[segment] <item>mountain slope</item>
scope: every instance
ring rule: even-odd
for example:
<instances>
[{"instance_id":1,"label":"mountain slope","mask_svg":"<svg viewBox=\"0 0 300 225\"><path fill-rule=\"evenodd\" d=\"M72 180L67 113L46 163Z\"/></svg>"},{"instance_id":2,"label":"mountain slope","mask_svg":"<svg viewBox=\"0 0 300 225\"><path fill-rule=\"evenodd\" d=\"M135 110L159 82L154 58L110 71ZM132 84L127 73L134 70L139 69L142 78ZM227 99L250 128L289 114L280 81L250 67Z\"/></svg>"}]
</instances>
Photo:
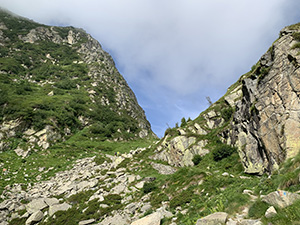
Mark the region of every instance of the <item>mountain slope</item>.
<instances>
[{"instance_id":1,"label":"mountain slope","mask_svg":"<svg viewBox=\"0 0 300 225\"><path fill-rule=\"evenodd\" d=\"M103 50L98 42L82 30L71 27L52 27L39 24L20 17L14 16L1 9L0 14L0 43L1 47L0 72L0 91L1 95L0 106L0 142L0 152L9 149L15 142L14 138L20 139L19 145L15 146L25 151L39 148L46 149L54 142L64 139L86 128L86 132L101 139L122 140L153 135L150 125L146 118L143 110L138 104L134 94L117 70L111 57Z\"/></svg>"}]
</instances>

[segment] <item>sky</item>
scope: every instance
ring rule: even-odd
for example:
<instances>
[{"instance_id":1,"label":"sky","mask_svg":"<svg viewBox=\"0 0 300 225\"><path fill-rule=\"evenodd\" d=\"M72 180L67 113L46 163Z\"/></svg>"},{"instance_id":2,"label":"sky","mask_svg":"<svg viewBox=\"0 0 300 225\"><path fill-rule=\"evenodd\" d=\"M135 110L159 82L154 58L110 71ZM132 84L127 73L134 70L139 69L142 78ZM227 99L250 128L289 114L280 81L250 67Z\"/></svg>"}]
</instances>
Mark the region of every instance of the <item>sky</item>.
<instances>
[{"instance_id":1,"label":"sky","mask_svg":"<svg viewBox=\"0 0 300 225\"><path fill-rule=\"evenodd\" d=\"M300 0L171 0L36 0L0 0L0 6L17 14L47 25L74 26L82 28L98 40L104 49L112 55L118 69L134 92L150 123L154 132L160 137L164 136L164 131L169 127L174 127L176 122L180 123L182 117L194 119L209 106L206 96L214 102L224 95L228 87L235 82L255 64L277 38L281 29L288 25L300 22Z\"/></svg>"}]
</instances>

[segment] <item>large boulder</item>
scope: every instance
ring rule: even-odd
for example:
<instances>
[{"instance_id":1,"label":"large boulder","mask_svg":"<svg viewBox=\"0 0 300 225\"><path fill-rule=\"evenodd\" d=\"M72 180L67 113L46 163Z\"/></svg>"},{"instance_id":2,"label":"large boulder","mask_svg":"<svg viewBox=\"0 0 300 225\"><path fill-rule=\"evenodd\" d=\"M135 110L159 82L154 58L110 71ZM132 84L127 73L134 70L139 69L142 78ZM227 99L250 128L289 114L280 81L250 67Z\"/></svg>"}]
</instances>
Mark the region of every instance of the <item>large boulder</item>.
<instances>
[{"instance_id":1,"label":"large boulder","mask_svg":"<svg viewBox=\"0 0 300 225\"><path fill-rule=\"evenodd\" d=\"M151 164L153 168L159 172L160 174L169 175L174 173L178 170L170 166L157 163L152 162Z\"/></svg>"},{"instance_id":2,"label":"large boulder","mask_svg":"<svg viewBox=\"0 0 300 225\"><path fill-rule=\"evenodd\" d=\"M26 225L29 225L34 224L42 220L44 215L39 209L38 211L37 211L30 216L26 221Z\"/></svg>"},{"instance_id":3,"label":"large boulder","mask_svg":"<svg viewBox=\"0 0 300 225\"><path fill-rule=\"evenodd\" d=\"M269 207L265 213L265 217L268 218L274 217L277 213L276 208L275 210L274 206L270 206L272 207Z\"/></svg>"},{"instance_id":4,"label":"large boulder","mask_svg":"<svg viewBox=\"0 0 300 225\"><path fill-rule=\"evenodd\" d=\"M162 218L161 214L157 212L156 212L154 213L153 213L147 216L135 221L130 224L132 225L160 225L160 222Z\"/></svg>"},{"instance_id":5,"label":"large boulder","mask_svg":"<svg viewBox=\"0 0 300 225\"><path fill-rule=\"evenodd\" d=\"M29 214L31 214L37 212L37 211L42 210L47 207L49 206L45 203L44 198L38 198L40 199L35 199L31 201L31 202L26 205L26 209Z\"/></svg>"},{"instance_id":6,"label":"large boulder","mask_svg":"<svg viewBox=\"0 0 300 225\"><path fill-rule=\"evenodd\" d=\"M66 203L62 203L64 204L59 204L50 206L49 209L49 216L55 215L54 214L58 211L67 211L70 207L71 209L71 205L70 205Z\"/></svg>"},{"instance_id":7,"label":"large boulder","mask_svg":"<svg viewBox=\"0 0 300 225\"><path fill-rule=\"evenodd\" d=\"M196 225L225 225L227 221L228 217L228 214L224 212L218 212L211 214L203 218L198 219Z\"/></svg>"},{"instance_id":8,"label":"large boulder","mask_svg":"<svg viewBox=\"0 0 300 225\"><path fill-rule=\"evenodd\" d=\"M295 201L300 199L300 195L293 193L285 191L279 190L280 191L275 191L270 193L267 195L262 197L262 201L263 201L273 206L277 207L284 208L288 206L293 204Z\"/></svg>"}]
</instances>

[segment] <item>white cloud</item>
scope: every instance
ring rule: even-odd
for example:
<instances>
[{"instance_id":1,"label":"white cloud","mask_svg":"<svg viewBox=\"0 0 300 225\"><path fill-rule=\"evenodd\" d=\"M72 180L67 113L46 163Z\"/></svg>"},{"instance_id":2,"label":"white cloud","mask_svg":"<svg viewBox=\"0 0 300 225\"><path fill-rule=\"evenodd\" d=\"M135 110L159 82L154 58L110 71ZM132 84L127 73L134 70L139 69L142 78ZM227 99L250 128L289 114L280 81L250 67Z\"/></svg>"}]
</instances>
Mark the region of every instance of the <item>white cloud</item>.
<instances>
[{"instance_id":1,"label":"white cloud","mask_svg":"<svg viewBox=\"0 0 300 225\"><path fill-rule=\"evenodd\" d=\"M226 1L222 0L207 1L201 0L91 0L82 1L60 0L0 0L0 5L18 14L25 16L43 23L69 25L82 27L99 40L103 47L111 53L116 61L119 69L136 93L141 105L144 105L150 121L157 130L165 128L165 123L174 124L180 120L182 116L192 117L208 106L204 97L209 96L216 101L238 77L249 70L277 37L280 29L286 25L297 22L295 18L298 14L299 3L295 0L286 1L282 0L230 0ZM186 107L185 110L178 110L175 106Z\"/></svg>"}]
</instances>

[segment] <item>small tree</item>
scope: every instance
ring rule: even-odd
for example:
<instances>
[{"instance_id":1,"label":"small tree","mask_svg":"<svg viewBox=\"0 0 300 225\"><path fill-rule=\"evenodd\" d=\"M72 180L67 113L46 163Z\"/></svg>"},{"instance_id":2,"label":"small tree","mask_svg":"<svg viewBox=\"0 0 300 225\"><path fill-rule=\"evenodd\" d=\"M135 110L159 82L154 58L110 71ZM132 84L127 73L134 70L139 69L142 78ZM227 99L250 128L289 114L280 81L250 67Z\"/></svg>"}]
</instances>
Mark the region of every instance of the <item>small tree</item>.
<instances>
[{"instance_id":1,"label":"small tree","mask_svg":"<svg viewBox=\"0 0 300 225\"><path fill-rule=\"evenodd\" d=\"M209 96L206 97L206 98L210 106L213 104Z\"/></svg>"},{"instance_id":2,"label":"small tree","mask_svg":"<svg viewBox=\"0 0 300 225\"><path fill-rule=\"evenodd\" d=\"M179 126L183 127L186 126L187 123L185 118L183 117L181 120L181 125Z\"/></svg>"}]
</instances>

